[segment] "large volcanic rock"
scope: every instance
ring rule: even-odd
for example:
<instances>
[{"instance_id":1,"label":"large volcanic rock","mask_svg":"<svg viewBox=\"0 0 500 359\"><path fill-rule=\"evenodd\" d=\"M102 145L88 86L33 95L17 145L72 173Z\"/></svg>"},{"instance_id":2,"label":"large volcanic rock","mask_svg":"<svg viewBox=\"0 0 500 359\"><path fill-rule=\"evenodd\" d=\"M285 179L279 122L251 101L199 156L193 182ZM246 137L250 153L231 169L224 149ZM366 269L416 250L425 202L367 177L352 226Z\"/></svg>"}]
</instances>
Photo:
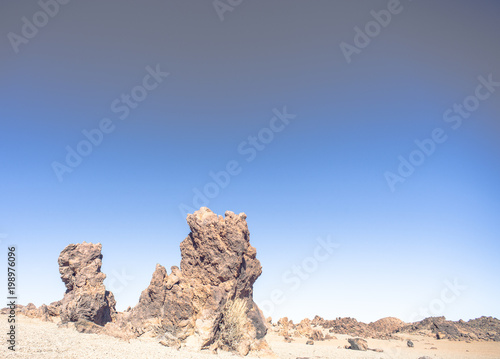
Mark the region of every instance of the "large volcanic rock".
<instances>
[{"instance_id":1,"label":"large volcanic rock","mask_svg":"<svg viewBox=\"0 0 500 359\"><path fill-rule=\"evenodd\" d=\"M58 260L61 277L67 289L63 299L60 302L59 312L62 322L76 322L82 320L89 321L101 326L112 320L116 313L115 306L116 303L113 294L105 289L103 282L106 277L106 275L100 271L102 262L101 244L94 244L84 242L80 244L70 244L61 252Z\"/></svg>"},{"instance_id":2,"label":"large volcanic rock","mask_svg":"<svg viewBox=\"0 0 500 359\"><path fill-rule=\"evenodd\" d=\"M262 313L253 300L253 284L262 272L261 264L256 258L256 249L250 245L245 213L237 215L227 210L224 218L204 207L187 217L191 232L180 245L182 259L179 267L171 267L170 275L162 265L157 265L149 287L142 292L138 305L130 311L123 314L119 321L123 329L130 329L138 335L153 336L162 339L163 343L175 346L184 345L198 349L207 348L214 350L218 348L233 350L245 355L251 350L267 350L267 343L262 339L268 330Z\"/></svg>"}]
</instances>

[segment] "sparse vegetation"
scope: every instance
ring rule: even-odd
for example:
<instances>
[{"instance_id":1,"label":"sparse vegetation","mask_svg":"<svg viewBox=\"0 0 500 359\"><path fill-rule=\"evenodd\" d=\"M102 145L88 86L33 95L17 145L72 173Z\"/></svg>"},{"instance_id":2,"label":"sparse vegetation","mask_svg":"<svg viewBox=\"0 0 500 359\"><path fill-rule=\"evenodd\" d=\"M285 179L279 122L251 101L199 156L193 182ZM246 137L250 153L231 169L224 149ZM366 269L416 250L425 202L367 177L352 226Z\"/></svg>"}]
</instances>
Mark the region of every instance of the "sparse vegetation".
<instances>
[{"instance_id":1,"label":"sparse vegetation","mask_svg":"<svg viewBox=\"0 0 500 359\"><path fill-rule=\"evenodd\" d=\"M230 350L234 351L238 351L238 346L242 339L245 332L245 327L247 323L247 319L246 314L247 304L243 299L237 298L237 299L228 301L225 306L222 315L222 319L219 327L220 331L219 338L220 344Z\"/></svg>"}]
</instances>

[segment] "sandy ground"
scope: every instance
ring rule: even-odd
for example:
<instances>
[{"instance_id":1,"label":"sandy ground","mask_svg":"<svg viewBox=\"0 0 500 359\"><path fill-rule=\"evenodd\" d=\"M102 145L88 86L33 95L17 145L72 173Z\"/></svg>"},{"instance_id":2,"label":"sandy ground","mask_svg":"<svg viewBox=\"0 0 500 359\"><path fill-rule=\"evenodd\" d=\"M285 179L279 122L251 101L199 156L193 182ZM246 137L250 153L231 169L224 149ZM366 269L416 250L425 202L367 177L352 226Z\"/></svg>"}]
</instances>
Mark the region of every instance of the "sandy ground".
<instances>
[{"instance_id":1,"label":"sandy ground","mask_svg":"<svg viewBox=\"0 0 500 359\"><path fill-rule=\"evenodd\" d=\"M404 336L405 340L385 340L367 339L369 348L373 349L377 348L385 350L382 353L370 351L364 352L344 349L344 345L348 344L347 339L352 337L345 335L335 335L338 339L319 342L315 342L313 346L305 345L306 339L297 338L291 343L285 343L281 337L271 334L266 337L272 348L279 358L283 358L287 359L300 357L319 358L382 358L386 359L407 358L417 359L423 356L427 356L431 358L448 359L460 359L479 358L500 359L500 342L475 342L471 343L442 340L436 340L432 338L412 335L408 335ZM406 339L411 339L414 344L414 348L409 348L406 343Z\"/></svg>"},{"instance_id":2,"label":"sandy ground","mask_svg":"<svg viewBox=\"0 0 500 359\"><path fill-rule=\"evenodd\" d=\"M54 323L18 316L16 353L8 350L6 340L3 338L0 350L0 358L60 358L75 359L90 358L94 359L103 358L138 359L149 358L238 358L238 356L223 352L216 355L205 352L194 353L183 349L177 350L165 347L151 340L137 340L123 341L109 336L78 333L75 329L60 328ZM408 358L417 359L423 356L439 359L460 359L477 358L500 359L500 342L454 342L417 336L404 336L414 341L414 348L407 347L406 340L368 340L369 347L384 349L382 353L369 351L365 352L344 349L349 336L343 335L336 335L337 339L320 342L310 345L305 344L305 339L297 338L291 343L284 342L283 338L271 333L266 337L277 357L286 359L307 358L384 358ZM7 317L0 314L0 331L5 339L8 331Z\"/></svg>"}]
</instances>

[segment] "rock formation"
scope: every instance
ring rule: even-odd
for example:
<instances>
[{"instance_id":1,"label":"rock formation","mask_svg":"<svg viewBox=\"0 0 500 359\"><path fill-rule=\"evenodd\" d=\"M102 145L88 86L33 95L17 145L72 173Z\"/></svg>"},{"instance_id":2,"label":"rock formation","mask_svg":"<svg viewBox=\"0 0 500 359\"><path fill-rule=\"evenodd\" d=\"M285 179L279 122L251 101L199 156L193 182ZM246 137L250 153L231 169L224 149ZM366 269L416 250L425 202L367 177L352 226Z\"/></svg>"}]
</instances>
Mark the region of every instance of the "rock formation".
<instances>
[{"instance_id":1,"label":"rock formation","mask_svg":"<svg viewBox=\"0 0 500 359\"><path fill-rule=\"evenodd\" d=\"M113 294L105 289L103 282L106 277L105 274L100 271L102 262L101 244L94 244L84 242L80 244L70 244L61 252L58 259L60 275L67 289L63 299L60 301L59 314L63 323L70 322L76 322L83 320L91 322L101 326L112 320L116 313L115 306L116 303Z\"/></svg>"},{"instance_id":2,"label":"rock formation","mask_svg":"<svg viewBox=\"0 0 500 359\"><path fill-rule=\"evenodd\" d=\"M326 320L316 315L314 320L304 319L297 325L285 318L280 319L272 328L275 332L287 338L291 336L304 337L315 340L322 340L314 335L317 328L329 329L329 333L341 334L345 334L356 337L379 339L400 339L397 334L406 333L428 336L438 339L445 339L463 341L475 341L479 340L490 341L500 341L500 320L490 317L482 317L470 320L466 322L462 320L456 321L449 321L442 317L430 317L418 322L408 324L397 318L391 317L384 318L368 324L360 322L352 318L337 318L333 320ZM324 340L329 339L325 335Z\"/></svg>"},{"instance_id":3,"label":"rock formation","mask_svg":"<svg viewBox=\"0 0 500 359\"><path fill-rule=\"evenodd\" d=\"M139 336L148 336L160 338L163 344L177 347L183 345L198 349L204 348L234 350L245 356L250 350L268 350L267 344L263 339L267 330L266 321L262 313L253 300L253 284L263 271L256 257L256 249L250 245L245 213L237 215L229 211L225 213L225 219L204 207L187 217L187 221L191 231L180 245L181 259L180 268L173 266L169 274L163 266L157 265L148 288L142 292L138 305L119 318L117 326L124 330L129 330Z\"/></svg>"},{"instance_id":4,"label":"rock formation","mask_svg":"<svg viewBox=\"0 0 500 359\"><path fill-rule=\"evenodd\" d=\"M326 320L318 316L316 316L311 322L312 325L322 327L329 330L330 333L341 334L345 334L353 336L357 336L366 338L387 339L393 338L395 334L406 324L397 318L387 317L368 324L360 322L353 318L338 318L334 320Z\"/></svg>"},{"instance_id":5,"label":"rock formation","mask_svg":"<svg viewBox=\"0 0 500 359\"><path fill-rule=\"evenodd\" d=\"M390 334L398 331L406 324L401 320L397 318L391 317L387 317L378 320L374 322L368 324L369 329L371 330L373 334L372 336L377 336L380 338L390 337Z\"/></svg>"},{"instance_id":6,"label":"rock formation","mask_svg":"<svg viewBox=\"0 0 500 359\"><path fill-rule=\"evenodd\" d=\"M325 340L325 338L321 330L315 329L313 329L311 320L307 318L302 320L299 324L295 326L296 333L311 340L317 341L321 341Z\"/></svg>"},{"instance_id":7,"label":"rock formation","mask_svg":"<svg viewBox=\"0 0 500 359\"><path fill-rule=\"evenodd\" d=\"M368 349L367 341L361 338L349 338L348 341L350 345L349 349L363 351L367 351Z\"/></svg>"},{"instance_id":8,"label":"rock formation","mask_svg":"<svg viewBox=\"0 0 500 359\"><path fill-rule=\"evenodd\" d=\"M445 339L461 341L473 340L496 341L500 341L500 320L490 317L482 317L470 320L466 322L462 320L456 321L449 321L442 317L430 317L421 321L407 325L401 328L401 332L431 336L437 339Z\"/></svg>"},{"instance_id":9,"label":"rock formation","mask_svg":"<svg viewBox=\"0 0 500 359\"><path fill-rule=\"evenodd\" d=\"M285 317L278 320L277 327L278 335L282 335L286 338L290 336L290 330L295 328L293 321L287 319L289 318Z\"/></svg>"}]
</instances>

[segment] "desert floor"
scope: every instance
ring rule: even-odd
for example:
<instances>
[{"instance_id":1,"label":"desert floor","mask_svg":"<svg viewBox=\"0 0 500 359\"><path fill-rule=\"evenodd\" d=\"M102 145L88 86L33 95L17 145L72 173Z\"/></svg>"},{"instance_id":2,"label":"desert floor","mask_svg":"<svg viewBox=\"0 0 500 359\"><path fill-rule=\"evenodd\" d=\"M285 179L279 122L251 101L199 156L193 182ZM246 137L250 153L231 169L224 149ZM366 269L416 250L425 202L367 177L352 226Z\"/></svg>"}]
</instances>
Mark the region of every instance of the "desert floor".
<instances>
[{"instance_id":1,"label":"desert floor","mask_svg":"<svg viewBox=\"0 0 500 359\"><path fill-rule=\"evenodd\" d=\"M75 329L58 328L56 324L51 322L43 322L38 319L29 318L19 315L17 319L17 344L15 353L7 349L6 339L2 340L2 344L0 348L0 358L72 358L76 359L87 358L118 358L122 359L159 358L237 358L238 356L223 352L216 355L205 352L190 352L184 349L178 350L165 347L151 340L137 340L123 341L109 336L78 333ZM384 349L382 353L370 351L366 352L343 349L349 336L343 335L335 335L339 339L313 343L315 345L305 345L305 339L297 338L291 343L284 342L283 338L272 333L266 337L273 350L279 358L293 359L300 358L407 358L417 359L424 356L432 358L451 359L479 358L500 359L500 342L454 342L446 340L436 340L429 337L405 336L414 342L414 348L408 348L405 340L380 340L368 339L369 347ZM0 314L0 331L4 339L8 331L7 317Z\"/></svg>"}]
</instances>

